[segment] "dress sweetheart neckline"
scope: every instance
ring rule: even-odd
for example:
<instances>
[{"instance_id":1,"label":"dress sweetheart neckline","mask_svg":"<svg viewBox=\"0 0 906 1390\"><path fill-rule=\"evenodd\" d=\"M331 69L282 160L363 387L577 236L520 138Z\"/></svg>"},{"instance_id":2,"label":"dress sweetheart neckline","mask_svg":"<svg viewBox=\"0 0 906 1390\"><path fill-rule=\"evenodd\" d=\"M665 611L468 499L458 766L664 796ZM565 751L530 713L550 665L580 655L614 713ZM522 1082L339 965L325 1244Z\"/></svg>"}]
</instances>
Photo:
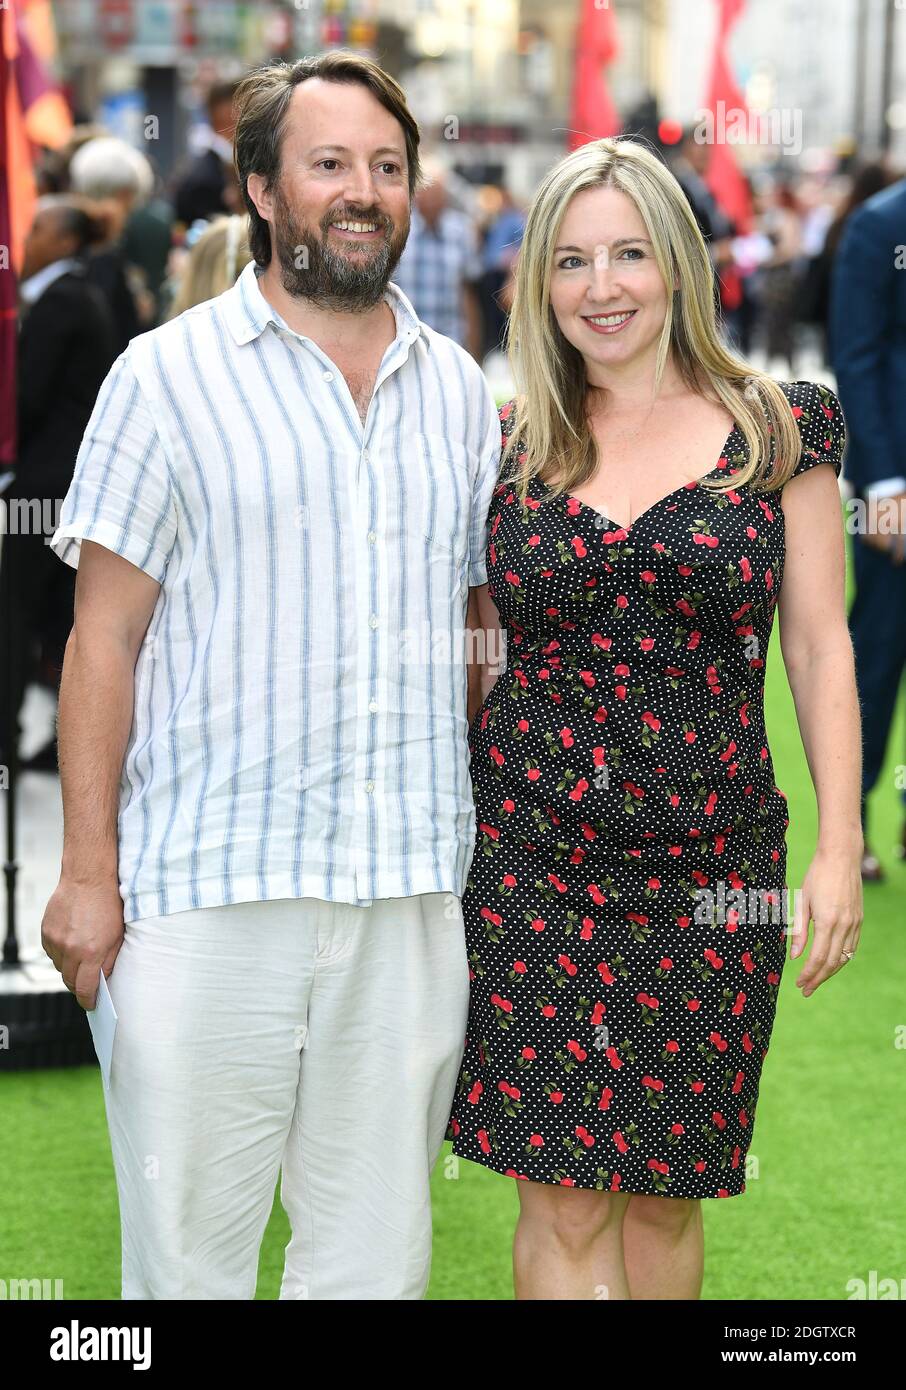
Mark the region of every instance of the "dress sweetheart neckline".
<instances>
[{"instance_id":1,"label":"dress sweetheart neckline","mask_svg":"<svg viewBox=\"0 0 906 1390\"><path fill-rule=\"evenodd\" d=\"M728 476L725 468L721 468L719 463L705 473L680 485L654 502L628 525L618 521L570 493L558 494L562 499L575 504L618 530L625 531L627 535L649 515L663 504L680 493L698 486L707 479L717 474ZM722 447L719 458L724 460L730 442L739 430L738 424L735 422ZM536 479L542 488L550 494L553 490L552 486L543 482L536 474Z\"/></svg>"}]
</instances>

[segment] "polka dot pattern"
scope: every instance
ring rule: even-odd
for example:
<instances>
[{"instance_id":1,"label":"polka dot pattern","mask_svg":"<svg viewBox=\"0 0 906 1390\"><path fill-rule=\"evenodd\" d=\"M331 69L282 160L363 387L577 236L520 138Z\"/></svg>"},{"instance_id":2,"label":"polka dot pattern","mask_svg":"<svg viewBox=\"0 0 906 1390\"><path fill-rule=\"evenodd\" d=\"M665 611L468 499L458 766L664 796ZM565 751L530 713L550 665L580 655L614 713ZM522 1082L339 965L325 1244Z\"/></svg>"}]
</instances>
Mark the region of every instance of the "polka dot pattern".
<instances>
[{"instance_id":1,"label":"polka dot pattern","mask_svg":"<svg viewBox=\"0 0 906 1390\"><path fill-rule=\"evenodd\" d=\"M785 563L783 495L742 488L714 495L697 481L664 497L627 528L534 479L524 507L512 486L498 485L490 509L489 585L507 635L507 664L468 730L479 832L463 902L472 986L466 1046L447 1133L456 1154L516 1178L596 1189L691 1198L729 1197L745 1191L745 1166L785 959L786 797L775 781L764 721L765 661ZM803 438L797 474L827 460L840 474L845 425L838 399L823 386L801 381L783 385ZM746 462L745 440L735 426L710 477L737 471ZM504 439L512 425L513 402L500 410Z\"/></svg>"}]
</instances>

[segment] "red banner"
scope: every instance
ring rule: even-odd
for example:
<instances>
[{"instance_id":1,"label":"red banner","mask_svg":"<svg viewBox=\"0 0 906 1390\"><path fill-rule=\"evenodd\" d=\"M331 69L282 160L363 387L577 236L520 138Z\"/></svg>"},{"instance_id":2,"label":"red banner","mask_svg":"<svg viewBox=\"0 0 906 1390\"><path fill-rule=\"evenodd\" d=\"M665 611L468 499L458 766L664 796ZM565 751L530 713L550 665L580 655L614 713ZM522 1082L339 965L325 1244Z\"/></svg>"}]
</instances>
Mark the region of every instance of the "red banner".
<instances>
[{"instance_id":1,"label":"red banner","mask_svg":"<svg viewBox=\"0 0 906 1390\"><path fill-rule=\"evenodd\" d=\"M706 182L721 208L733 221L739 234L744 234L752 230L753 216L749 190L735 157L732 147L725 137L727 128L748 118L748 110L744 95L737 85L727 51L730 31L745 9L745 0L715 0L718 7L717 25L706 107L713 119L714 140L706 178Z\"/></svg>"},{"instance_id":2,"label":"red banner","mask_svg":"<svg viewBox=\"0 0 906 1390\"><path fill-rule=\"evenodd\" d=\"M582 0L582 10L576 37L573 92L568 149L573 150L592 140L620 134L622 123L609 91L604 72L619 54L619 38L613 2L601 4L593 0Z\"/></svg>"},{"instance_id":3,"label":"red banner","mask_svg":"<svg viewBox=\"0 0 906 1390\"><path fill-rule=\"evenodd\" d=\"M17 277L21 271L25 237L33 219L36 196L33 162L36 145L58 147L69 137L72 125L70 113L58 89L48 80L45 63L53 57L53 27L49 7L40 0L4 0L0 7L0 258L0 471L14 460L16 448L15 367L17 325Z\"/></svg>"}]
</instances>

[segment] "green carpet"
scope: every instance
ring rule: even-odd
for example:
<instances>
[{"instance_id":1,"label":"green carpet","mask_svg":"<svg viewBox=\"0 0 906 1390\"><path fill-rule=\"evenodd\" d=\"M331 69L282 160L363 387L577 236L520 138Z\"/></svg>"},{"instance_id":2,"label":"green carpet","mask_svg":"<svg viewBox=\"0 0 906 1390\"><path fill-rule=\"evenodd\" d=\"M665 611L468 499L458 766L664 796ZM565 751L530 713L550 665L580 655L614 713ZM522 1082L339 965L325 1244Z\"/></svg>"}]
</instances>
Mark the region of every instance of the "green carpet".
<instances>
[{"instance_id":1,"label":"green carpet","mask_svg":"<svg viewBox=\"0 0 906 1390\"><path fill-rule=\"evenodd\" d=\"M856 961L806 1001L794 986L802 962L787 963L775 1029L765 1067L752 1152L760 1169L742 1197L703 1203L706 1238L704 1299L845 1299L851 1278L902 1278L902 1214L906 1209L906 1181L899 1130L902 1107L904 1054L895 1041L904 1018L906 866L894 857L901 811L894 773L906 747L905 702L900 699L884 772L870 806L872 844L889 874L886 884L866 887L862 944ZM119 1298L119 1233L117 1203L99 1072L89 1066L67 1072L8 1073L0 1078L4 1171L0 1209L0 1278L62 1278L65 1299ZM453 1160L447 1144L433 1176L435 1243L429 1299L509 1300L512 1296L510 1246L517 1204L513 1181L474 1164ZM789 884L800 883L816 838L814 795L784 674L776 623L768 674L768 730L777 779L789 797ZM261 1251L257 1298L277 1298L289 1225L277 1198Z\"/></svg>"}]
</instances>

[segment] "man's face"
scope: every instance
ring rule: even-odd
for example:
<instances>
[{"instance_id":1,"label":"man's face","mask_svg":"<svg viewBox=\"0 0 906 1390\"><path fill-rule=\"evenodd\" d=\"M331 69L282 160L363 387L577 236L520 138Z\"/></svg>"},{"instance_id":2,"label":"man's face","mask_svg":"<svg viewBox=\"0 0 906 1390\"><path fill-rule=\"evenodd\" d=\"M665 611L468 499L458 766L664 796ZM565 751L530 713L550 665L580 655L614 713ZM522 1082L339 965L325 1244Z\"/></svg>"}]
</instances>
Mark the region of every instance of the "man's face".
<instances>
[{"instance_id":1,"label":"man's face","mask_svg":"<svg viewBox=\"0 0 906 1390\"><path fill-rule=\"evenodd\" d=\"M710 147L704 142L698 142L693 137L685 141L683 151L689 163L698 175L702 177L706 176L710 161Z\"/></svg>"},{"instance_id":2,"label":"man's face","mask_svg":"<svg viewBox=\"0 0 906 1390\"><path fill-rule=\"evenodd\" d=\"M354 312L371 308L379 301L404 249L411 221L405 138L399 122L362 85L309 79L294 91L284 126L280 176L269 191L262 189L260 175L249 178L249 191L259 211L271 224L272 244L280 266L282 285L289 293L335 311Z\"/></svg>"},{"instance_id":3,"label":"man's face","mask_svg":"<svg viewBox=\"0 0 906 1390\"><path fill-rule=\"evenodd\" d=\"M232 100L218 101L209 112L209 121L212 128L227 139L232 141L235 130L235 118L233 110Z\"/></svg>"},{"instance_id":4,"label":"man's face","mask_svg":"<svg viewBox=\"0 0 906 1390\"><path fill-rule=\"evenodd\" d=\"M432 180L419 190L416 196L416 202L420 212L431 223L437 220L447 205L448 201L446 186L442 178L438 176Z\"/></svg>"},{"instance_id":5,"label":"man's face","mask_svg":"<svg viewBox=\"0 0 906 1390\"><path fill-rule=\"evenodd\" d=\"M39 203L32 225L25 238L23 262L21 276L23 280L63 257L73 254L75 240L64 233L62 219L57 208Z\"/></svg>"}]
</instances>

